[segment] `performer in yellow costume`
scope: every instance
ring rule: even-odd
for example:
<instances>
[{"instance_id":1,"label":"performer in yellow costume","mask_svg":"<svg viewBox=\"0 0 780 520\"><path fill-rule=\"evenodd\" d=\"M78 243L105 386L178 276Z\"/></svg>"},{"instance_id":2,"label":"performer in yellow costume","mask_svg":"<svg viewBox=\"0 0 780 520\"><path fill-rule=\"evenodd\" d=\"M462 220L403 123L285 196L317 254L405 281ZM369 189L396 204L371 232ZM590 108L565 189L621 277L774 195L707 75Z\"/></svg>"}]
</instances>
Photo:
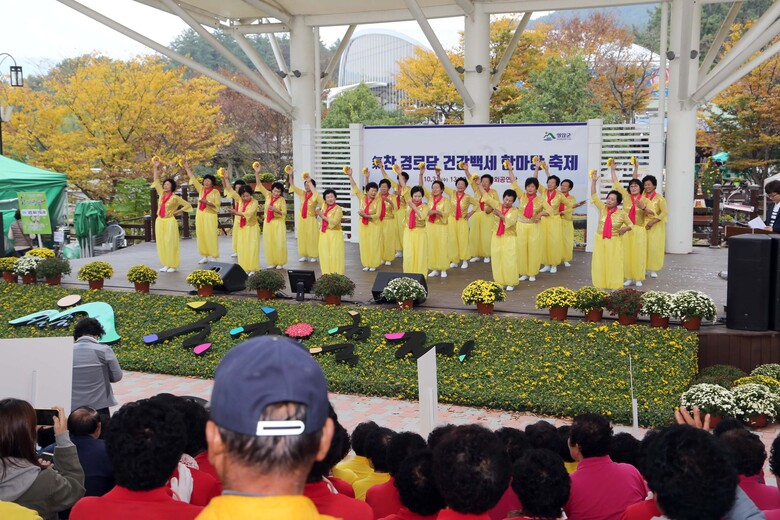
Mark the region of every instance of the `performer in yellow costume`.
<instances>
[{"instance_id":1,"label":"performer in yellow costume","mask_svg":"<svg viewBox=\"0 0 780 520\"><path fill-rule=\"evenodd\" d=\"M550 175L548 166L545 161L536 159L534 175L537 179L540 166L544 169L547 177L546 187L540 186L539 194L546 199L545 213L549 213L541 219L541 263L545 265L539 271L553 274L557 272L557 266L562 262L563 252L562 225L559 208L564 198L558 190L560 179L555 175Z\"/></svg>"},{"instance_id":2,"label":"performer in yellow costume","mask_svg":"<svg viewBox=\"0 0 780 520\"><path fill-rule=\"evenodd\" d=\"M226 176L223 176L223 188L226 196L230 197L236 205L230 210L238 220L238 227L234 229L236 247L239 265L250 275L260 269L259 257L260 253L260 232L257 214L260 206L253 196L253 191L250 186L241 185L237 192L232 189Z\"/></svg>"},{"instance_id":3,"label":"performer in yellow costume","mask_svg":"<svg viewBox=\"0 0 780 520\"><path fill-rule=\"evenodd\" d=\"M585 200L577 202L575 197L570 194L574 185L572 180L568 179L564 179L560 185L560 191L563 197L562 201L559 207L559 212L561 216L562 232L562 259L565 267L570 267L573 259L574 236L573 215L574 209L585 204Z\"/></svg>"},{"instance_id":4,"label":"performer in yellow costume","mask_svg":"<svg viewBox=\"0 0 780 520\"><path fill-rule=\"evenodd\" d=\"M534 282L540 269L541 241L541 227L540 222L542 217L546 213L545 209L547 205L543 197L538 194L539 183L537 178L530 177L525 180L524 189L521 191L511 165L507 162L504 167L508 170L511 183L511 188L520 194L519 199L519 212L517 222L517 237L516 241L517 255L517 269L520 276L519 280Z\"/></svg>"},{"instance_id":5,"label":"performer in yellow costume","mask_svg":"<svg viewBox=\"0 0 780 520\"><path fill-rule=\"evenodd\" d=\"M284 169L288 174L290 190L301 199L301 208L296 218L296 227L299 257L299 262L316 262L319 255L319 243L320 233L315 208L324 204L316 192L316 183L307 172L304 172L304 189L297 187L294 180L293 168L289 166Z\"/></svg>"},{"instance_id":6,"label":"performer in yellow costume","mask_svg":"<svg viewBox=\"0 0 780 520\"><path fill-rule=\"evenodd\" d=\"M156 191L160 200L159 207L155 221L155 238L158 255L162 264L159 272L175 272L180 264L180 243L178 223L175 217L183 212L188 212L192 210L192 206L186 201L174 193L177 185L173 179L166 179L161 185L159 171L160 161L156 156L153 160L153 173L154 179L152 186Z\"/></svg>"},{"instance_id":7,"label":"performer in yellow costume","mask_svg":"<svg viewBox=\"0 0 780 520\"><path fill-rule=\"evenodd\" d=\"M358 198L360 208L357 213L360 217L359 230L359 250L364 271L374 271L381 263L381 235L380 218L384 209L383 201L378 195L378 187L376 183L370 181L366 186L365 194L359 189L353 178L351 167L345 167L345 172L349 177L352 188L352 194Z\"/></svg>"},{"instance_id":8,"label":"performer in yellow costume","mask_svg":"<svg viewBox=\"0 0 780 520\"><path fill-rule=\"evenodd\" d=\"M379 195L385 207L385 213L383 218L380 218L381 236L381 256L385 265L389 266L396 257L401 248L399 237L399 232L396 220L397 207L396 206L396 198L390 194L391 184L388 179L382 179L379 183ZM366 185L369 179L366 176Z\"/></svg>"},{"instance_id":9,"label":"performer in yellow costume","mask_svg":"<svg viewBox=\"0 0 780 520\"><path fill-rule=\"evenodd\" d=\"M638 288L642 286L645 279L645 275L647 256L647 239L645 225L646 218L644 211L646 203L642 196L642 186L638 178L638 165L634 159L634 168L633 177L629 182L629 191L625 190L618 179L614 160L608 160L611 171L612 187L621 194L623 201L623 209L628 215L632 229L631 233L623 238L624 272L625 281L624 286L635 284Z\"/></svg>"},{"instance_id":10,"label":"performer in yellow costume","mask_svg":"<svg viewBox=\"0 0 780 520\"><path fill-rule=\"evenodd\" d=\"M405 177L399 177L401 193L406 193L405 197L407 205L407 228L404 234L403 251L403 271L409 273L418 273L427 278L428 258L428 236L426 228L428 213L428 206L423 203L424 189L420 186L415 186L406 192L406 181Z\"/></svg>"},{"instance_id":11,"label":"performer in yellow costume","mask_svg":"<svg viewBox=\"0 0 780 520\"><path fill-rule=\"evenodd\" d=\"M233 252L230 256L233 257L237 257L238 255L236 231L239 226L240 221L240 217L234 215L233 221L233 225L231 237L231 244ZM246 182L241 179L238 179L232 183L232 187L233 191L238 192L241 186L246 185ZM238 204L234 202L233 209L237 210L239 209Z\"/></svg>"},{"instance_id":12,"label":"performer in yellow costume","mask_svg":"<svg viewBox=\"0 0 780 520\"><path fill-rule=\"evenodd\" d=\"M642 180L644 191L643 197L646 201L645 210L646 218L645 226L647 231L647 269L651 278L657 278L657 272L663 268L665 251L665 231L668 212L665 198L657 192L657 180L655 176L647 175Z\"/></svg>"},{"instance_id":13,"label":"performer in yellow costume","mask_svg":"<svg viewBox=\"0 0 780 520\"><path fill-rule=\"evenodd\" d=\"M591 200L597 207L600 213L599 222L592 257L592 286L603 289L617 289L623 287L623 234L632 229L628 215L617 207L622 203L622 197L620 193L614 190L610 191L604 203L598 198L597 185L599 175L596 170L591 170Z\"/></svg>"},{"instance_id":14,"label":"performer in yellow costume","mask_svg":"<svg viewBox=\"0 0 780 520\"><path fill-rule=\"evenodd\" d=\"M444 183L440 180L433 181L431 191L424 187L423 175L425 170L424 163L420 163L419 184L423 188L428 207L428 222L426 226L428 237L428 267L430 271L428 277L440 276L446 278L449 264L448 236L449 238L448 222L451 208L449 199L444 196Z\"/></svg>"},{"instance_id":15,"label":"performer in yellow costume","mask_svg":"<svg viewBox=\"0 0 780 520\"><path fill-rule=\"evenodd\" d=\"M492 237L495 228L497 224L496 217L492 214L494 210L489 204L486 204L486 198L489 197L498 202L499 199L498 192L490 187L493 182L493 177L488 174L483 174L480 179L483 195L479 195L475 189L475 197L477 200L477 205L474 213L470 220L470 232L469 239L472 257L469 261L473 262L483 259L485 263L489 263ZM467 163L463 163L463 168L467 177L471 176Z\"/></svg>"},{"instance_id":16,"label":"performer in yellow costume","mask_svg":"<svg viewBox=\"0 0 780 520\"><path fill-rule=\"evenodd\" d=\"M477 207L477 203L475 198L465 193L469 181L464 177L460 177L455 180L456 190L445 185L445 192L450 199L451 211L448 226L449 230L448 239L448 251L450 262L450 267L456 267L460 264L461 269L468 269L470 255L469 248L469 221L475 210L468 211L471 206ZM436 171L437 179L441 181L441 171L437 167Z\"/></svg>"},{"instance_id":17,"label":"performer in yellow costume","mask_svg":"<svg viewBox=\"0 0 780 520\"><path fill-rule=\"evenodd\" d=\"M256 188L264 198L264 205L262 214L263 222L263 245L266 261L270 268L283 269L288 259L286 239L286 217L287 211L286 202L283 196L283 186L281 182L274 182L270 191L263 187L259 178L261 166L259 162L255 162L253 166L255 170Z\"/></svg>"},{"instance_id":18,"label":"performer in yellow costume","mask_svg":"<svg viewBox=\"0 0 780 520\"><path fill-rule=\"evenodd\" d=\"M198 252L203 257L197 262L203 264L219 257L219 249L217 237L218 233L218 214L221 203L221 196L219 191L216 187L216 180L215 176L208 174L203 177L203 185L195 177L187 161L181 161L191 183L197 192L199 198L195 222Z\"/></svg>"},{"instance_id":19,"label":"performer in yellow costume","mask_svg":"<svg viewBox=\"0 0 780 520\"><path fill-rule=\"evenodd\" d=\"M407 212L405 195L410 192L410 188L407 186L402 194L398 181L403 177L406 184L409 180L409 174L401 170L397 165L393 165L393 170L397 175L397 180L393 180L386 172L381 160L376 159L374 163L380 170L384 180L388 181L393 191L392 195L388 196L387 201L394 201L394 218L397 229L397 248L395 252L395 258L401 258L403 246L403 238L406 227L406 218ZM380 192L382 183L380 182Z\"/></svg>"},{"instance_id":20,"label":"performer in yellow costume","mask_svg":"<svg viewBox=\"0 0 780 520\"><path fill-rule=\"evenodd\" d=\"M345 275L345 259L344 238L341 225L344 210L336 202L336 192L331 189L326 189L323 194L325 204L316 210L316 215L321 219L319 246L319 255L322 274L335 273Z\"/></svg>"},{"instance_id":21,"label":"performer in yellow costume","mask_svg":"<svg viewBox=\"0 0 780 520\"><path fill-rule=\"evenodd\" d=\"M518 273L516 227L518 216L518 209L513 205L517 197L516 191L509 189L504 191L501 205L490 197L485 197L486 193L482 185L476 182L476 174L472 178L472 185L476 193L483 195L483 200L495 210L494 214L498 220L497 227L491 239L492 274L495 282L505 287L506 291L512 291L519 282Z\"/></svg>"}]
</instances>

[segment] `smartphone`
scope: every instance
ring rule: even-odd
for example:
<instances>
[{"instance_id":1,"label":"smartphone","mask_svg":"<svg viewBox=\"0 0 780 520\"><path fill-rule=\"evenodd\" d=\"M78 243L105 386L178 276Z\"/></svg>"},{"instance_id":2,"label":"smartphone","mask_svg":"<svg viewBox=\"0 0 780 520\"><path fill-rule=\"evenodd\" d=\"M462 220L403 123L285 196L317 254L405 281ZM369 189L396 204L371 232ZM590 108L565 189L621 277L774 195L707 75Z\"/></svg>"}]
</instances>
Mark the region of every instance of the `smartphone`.
<instances>
[{"instance_id":1,"label":"smartphone","mask_svg":"<svg viewBox=\"0 0 780 520\"><path fill-rule=\"evenodd\" d=\"M38 425L43 426L53 426L54 424L53 418L58 415L58 411L54 409L35 409L36 415L36 421Z\"/></svg>"},{"instance_id":2,"label":"smartphone","mask_svg":"<svg viewBox=\"0 0 780 520\"><path fill-rule=\"evenodd\" d=\"M41 452L38 456L38 458L47 462L53 463L54 459L54 454L49 452Z\"/></svg>"}]
</instances>

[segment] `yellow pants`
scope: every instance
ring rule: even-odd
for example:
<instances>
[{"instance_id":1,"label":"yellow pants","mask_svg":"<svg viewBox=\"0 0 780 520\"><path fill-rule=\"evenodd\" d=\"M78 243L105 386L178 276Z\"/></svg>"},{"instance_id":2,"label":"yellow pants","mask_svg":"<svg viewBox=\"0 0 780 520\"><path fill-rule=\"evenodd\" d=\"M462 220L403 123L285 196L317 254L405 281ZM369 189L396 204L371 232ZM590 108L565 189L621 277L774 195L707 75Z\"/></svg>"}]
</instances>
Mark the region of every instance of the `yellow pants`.
<instances>
[{"instance_id":1,"label":"yellow pants","mask_svg":"<svg viewBox=\"0 0 780 520\"><path fill-rule=\"evenodd\" d=\"M260 231L258 225L251 226L247 224L244 228L238 227L234 229L234 234L238 257L238 264L248 273L260 270L260 263L259 259L260 251Z\"/></svg>"},{"instance_id":2,"label":"yellow pants","mask_svg":"<svg viewBox=\"0 0 780 520\"><path fill-rule=\"evenodd\" d=\"M328 274L333 273L345 275L345 255L344 236L342 230L327 229L325 233L320 233L320 237L318 242L320 263L322 274Z\"/></svg>"},{"instance_id":3,"label":"yellow pants","mask_svg":"<svg viewBox=\"0 0 780 520\"><path fill-rule=\"evenodd\" d=\"M539 273L541 250L539 245L540 239L540 224L518 222L516 229L517 231L516 245L517 249L517 269L520 276L535 276Z\"/></svg>"},{"instance_id":4,"label":"yellow pants","mask_svg":"<svg viewBox=\"0 0 780 520\"><path fill-rule=\"evenodd\" d=\"M401 205L401 208L396 211L395 216L395 220L398 232L398 243L399 251L403 251L403 240L406 229L408 224L407 219L406 206Z\"/></svg>"},{"instance_id":5,"label":"yellow pants","mask_svg":"<svg viewBox=\"0 0 780 520\"><path fill-rule=\"evenodd\" d=\"M517 246L516 237L508 235L497 236L494 234L491 241L491 253L492 261L491 263L493 278L495 282L503 286L516 286L519 282L518 274L517 251Z\"/></svg>"},{"instance_id":6,"label":"yellow pants","mask_svg":"<svg viewBox=\"0 0 780 520\"><path fill-rule=\"evenodd\" d=\"M615 233L611 239L605 239L599 234L595 238L594 249L592 255L592 285L597 288L606 289L618 289L623 287L623 237Z\"/></svg>"},{"instance_id":7,"label":"yellow pants","mask_svg":"<svg viewBox=\"0 0 780 520\"><path fill-rule=\"evenodd\" d=\"M647 240L645 227L633 225L632 230L623 235L624 275L625 279L644 281L646 276L647 246Z\"/></svg>"},{"instance_id":8,"label":"yellow pants","mask_svg":"<svg viewBox=\"0 0 780 520\"><path fill-rule=\"evenodd\" d=\"M165 266L174 268L178 268L180 264L180 241L178 224L177 220L173 217L162 218L158 217L155 221L155 237L158 254L161 263Z\"/></svg>"},{"instance_id":9,"label":"yellow pants","mask_svg":"<svg viewBox=\"0 0 780 520\"><path fill-rule=\"evenodd\" d=\"M215 258L219 258L219 250L217 237L218 231L218 215L198 210L195 219L197 245L199 254L204 257L210 256Z\"/></svg>"},{"instance_id":10,"label":"yellow pants","mask_svg":"<svg viewBox=\"0 0 780 520\"><path fill-rule=\"evenodd\" d=\"M574 236L574 230L573 221L564 219L561 219L562 233L562 260L565 262L571 262L573 258Z\"/></svg>"},{"instance_id":11,"label":"yellow pants","mask_svg":"<svg viewBox=\"0 0 780 520\"><path fill-rule=\"evenodd\" d=\"M390 262L395 258L396 251L400 251L401 247L398 236L398 227L396 222L396 218L390 219L385 218L380 224L382 232L381 243L381 257L383 261Z\"/></svg>"},{"instance_id":12,"label":"yellow pants","mask_svg":"<svg viewBox=\"0 0 780 520\"><path fill-rule=\"evenodd\" d=\"M375 268L381 264L381 228L378 221L370 221L367 225L359 223L359 246L361 262L364 267Z\"/></svg>"},{"instance_id":13,"label":"yellow pants","mask_svg":"<svg viewBox=\"0 0 780 520\"><path fill-rule=\"evenodd\" d=\"M286 239L286 230L284 218L273 218L270 223L265 221L263 231L263 245L266 261L269 266L285 265L288 259Z\"/></svg>"},{"instance_id":14,"label":"yellow pants","mask_svg":"<svg viewBox=\"0 0 780 520\"><path fill-rule=\"evenodd\" d=\"M298 252L300 257L317 258L319 255L318 243L320 236L319 224L315 215L310 215L305 219L300 216L297 217L297 226Z\"/></svg>"},{"instance_id":15,"label":"yellow pants","mask_svg":"<svg viewBox=\"0 0 780 520\"><path fill-rule=\"evenodd\" d=\"M647 262L646 269L652 271L658 271L662 269L664 265L665 243L665 232L666 222L658 222L646 231L647 235Z\"/></svg>"},{"instance_id":16,"label":"yellow pants","mask_svg":"<svg viewBox=\"0 0 780 520\"><path fill-rule=\"evenodd\" d=\"M469 248L469 227L468 220L464 217L459 220L455 220L454 216L450 216L448 224L449 232L448 249L450 261L456 263L470 259Z\"/></svg>"},{"instance_id":17,"label":"yellow pants","mask_svg":"<svg viewBox=\"0 0 780 520\"><path fill-rule=\"evenodd\" d=\"M240 217L234 216L233 223L232 233L231 238L232 248L233 252L238 253L237 244L237 235L236 231L240 225Z\"/></svg>"},{"instance_id":18,"label":"yellow pants","mask_svg":"<svg viewBox=\"0 0 780 520\"><path fill-rule=\"evenodd\" d=\"M555 266L559 265L562 261L563 252L562 251L563 244L562 239L562 228L560 216L548 216L541 219L541 232L544 237L544 247L542 251L541 264Z\"/></svg>"},{"instance_id":19,"label":"yellow pants","mask_svg":"<svg viewBox=\"0 0 780 520\"><path fill-rule=\"evenodd\" d=\"M491 239L493 231L495 217L491 214L480 211L476 211L471 218L469 240L471 252L471 256L478 257L490 257Z\"/></svg>"},{"instance_id":20,"label":"yellow pants","mask_svg":"<svg viewBox=\"0 0 780 520\"><path fill-rule=\"evenodd\" d=\"M404 234L403 251L403 271L407 273L419 273L427 278L428 254L428 247L427 243L428 239L426 228L416 228L406 230Z\"/></svg>"},{"instance_id":21,"label":"yellow pants","mask_svg":"<svg viewBox=\"0 0 780 520\"><path fill-rule=\"evenodd\" d=\"M428 223L426 226L428 237L428 268L431 270L447 270L450 263L447 244L449 234L447 224L442 224Z\"/></svg>"}]
</instances>

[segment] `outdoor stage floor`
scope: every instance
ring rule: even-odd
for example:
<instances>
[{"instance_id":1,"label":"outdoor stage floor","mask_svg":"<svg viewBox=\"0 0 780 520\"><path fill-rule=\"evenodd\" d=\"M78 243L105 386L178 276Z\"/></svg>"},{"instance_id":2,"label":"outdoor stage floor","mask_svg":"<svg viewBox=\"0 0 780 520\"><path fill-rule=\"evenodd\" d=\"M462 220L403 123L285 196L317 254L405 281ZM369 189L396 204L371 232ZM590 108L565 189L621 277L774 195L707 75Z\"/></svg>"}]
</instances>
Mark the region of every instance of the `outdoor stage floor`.
<instances>
[{"instance_id":1,"label":"outdoor stage floor","mask_svg":"<svg viewBox=\"0 0 780 520\"><path fill-rule=\"evenodd\" d=\"M666 255L665 267L656 279L647 278L641 290L660 290L674 292L683 289L696 289L708 294L715 300L720 316L724 315L723 309L726 302L726 281L716 275L727 268L727 249L695 248L690 255ZM574 289L591 284L591 254L583 251L575 251L572 266L568 268L560 266L557 274L541 273L535 282L521 282L514 292L508 294L507 301L496 304L496 311L500 314L546 315L546 310L535 309L535 295L545 289L554 286L564 286ZM462 311L472 308L462 305L459 294L468 283L476 279L492 280L491 265L481 262L469 263L468 269L453 268L448 271L448 278L428 278L429 297L420 309L450 311ZM94 258L72 260L73 273L63 278L63 284L85 287L86 283L75 279L79 267L92 260L104 260L113 264L115 276L104 284L107 289L128 290L134 285L125 278L127 270L133 265L144 264L156 269L160 267L155 243L142 243ZM160 273L157 283L151 287L154 293L186 294L194 289L185 282L186 275L200 267L195 239L181 240L181 265L176 273ZM348 301L363 305L373 302L371 292L377 272L363 272L359 257L358 244L347 242L346 247L346 273L356 284L355 294ZM288 260L285 268L312 270L320 276L319 263L298 263L297 243L292 232L287 234ZM231 258L231 237L219 236L221 262L236 262L236 258ZM377 271L402 272L402 259L395 259L390 266L381 266ZM246 290L232 295L249 297L254 295ZM261 252L261 265L265 266L265 259ZM284 293L291 295L289 288ZM315 297L307 294L307 299Z\"/></svg>"}]
</instances>

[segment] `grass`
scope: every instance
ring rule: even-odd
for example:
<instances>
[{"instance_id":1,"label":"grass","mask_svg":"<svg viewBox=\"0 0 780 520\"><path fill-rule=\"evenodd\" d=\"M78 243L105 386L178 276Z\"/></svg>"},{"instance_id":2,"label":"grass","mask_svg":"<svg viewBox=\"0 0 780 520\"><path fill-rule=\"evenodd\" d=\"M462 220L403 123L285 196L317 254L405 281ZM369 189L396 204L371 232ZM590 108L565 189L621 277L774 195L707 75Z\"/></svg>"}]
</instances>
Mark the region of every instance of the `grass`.
<instances>
[{"instance_id":1,"label":"grass","mask_svg":"<svg viewBox=\"0 0 780 520\"><path fill-rule=\"evenodd\" d=\"M355 367L336 362L332 353L318 356L332 391L410 399L417 399L416 362L410 357L396 361L394 354L399 345L384 340L385 333L419 330L427 333L427 344L454 341L457 350L468 338L477 341L472 356L462 363L455 357L438 356L439 398L441 402L563 416L589 412L602 413L626 424L631 421L629 354L633 361L635 393L642 425L668 424L680 396L696 374L697 336L680 328L668 329L573 322L556 322L463 314L397 310L385 308L330 307L317 304L272 303L278 312L280 330L298 322L311 322L316 332L304 342L306 348L344 342L344 337L327 335L327 328L352 323L348 310L355 309L362 313L362 325L371 326L371 337L354 345L361 362ZM184 337L156 345L144 345L142 336L197 320L200 315L185 305L198 299L191 297L104 291L85 291L40 285L0 284L0 337L68 336L73 328L58 329L8 325L8 321L41 310L56 308L56 301L66 294L81 293L84 302L105 301L115 309L117 331L123 338L113 346L123 368L138 371L211 378L222 356L242 339L231 339L229 329L265 320L259 301L234 298L214 298L227 307L229 314L213 325L209 340L214 346L200 358L181 346Z\"/></svg>"}]
</instances>

